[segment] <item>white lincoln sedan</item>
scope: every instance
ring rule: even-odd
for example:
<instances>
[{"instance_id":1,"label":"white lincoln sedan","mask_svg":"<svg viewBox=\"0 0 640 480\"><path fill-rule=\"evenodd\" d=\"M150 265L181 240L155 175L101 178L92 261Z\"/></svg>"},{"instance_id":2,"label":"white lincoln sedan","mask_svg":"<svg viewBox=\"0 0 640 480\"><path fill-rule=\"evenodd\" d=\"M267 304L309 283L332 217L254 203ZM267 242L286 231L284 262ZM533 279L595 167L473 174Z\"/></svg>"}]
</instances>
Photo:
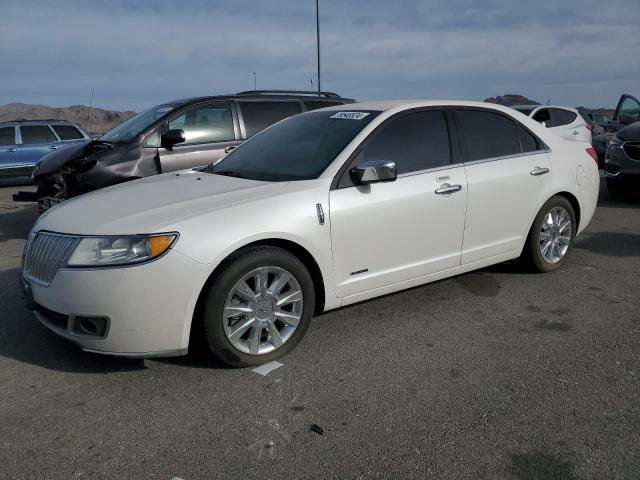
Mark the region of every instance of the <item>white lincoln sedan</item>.
<instances>
[{"instance_id":1,"label":"white lincoln sedan","mask_svg":"<svg viewBox=\"0 0 640 480\"><path fill-rule=\"evenodd\" d=\"M141 357L178 355L197 348L233 366L251 366L275 359L294 348L308 328L313 314L517 258L537 272L559 269L570 253L576 236L589 224L596 206L599 182L595 151L581 143L564 140L530 118L510 108L476 102L394 101L353 104L308 112L286 119L252 138L216 164L194 171L169 173L115 186L67 201L42 215L31 231L24 252L22 278L37 318L54 332L92 352Z\"/></svg>"}]
</instances>

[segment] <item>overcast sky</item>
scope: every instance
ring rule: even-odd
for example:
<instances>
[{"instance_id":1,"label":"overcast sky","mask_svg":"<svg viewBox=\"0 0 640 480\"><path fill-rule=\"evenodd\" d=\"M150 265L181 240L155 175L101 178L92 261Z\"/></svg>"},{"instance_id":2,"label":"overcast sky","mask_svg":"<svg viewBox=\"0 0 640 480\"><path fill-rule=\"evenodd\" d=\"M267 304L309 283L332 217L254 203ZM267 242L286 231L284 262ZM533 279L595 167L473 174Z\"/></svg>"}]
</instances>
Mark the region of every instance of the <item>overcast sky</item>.
<instances>
[{"instance_id":1,"label":"overcast sky","mask_svg":"<svg viewBox=\"0 0 640 480\"><path fill-rule=\"evenodd\" d=\"M481 99L507 93L520 93L539 101L557 104L614 107L621 92L640 93L640 0L438 0L321 0L322 89L363 100L389 98ZM187 96L232 93L253 88L253 71L257 73L258 89L309 89L315 74L315 0L276 0L84 1L64 0L32 2L2 0L0 23L0 103L21 102L63 106L88 103L91 89L95 88L94 105L106 108L139 110L164 101Z\"/></svg>"}]
</instances>

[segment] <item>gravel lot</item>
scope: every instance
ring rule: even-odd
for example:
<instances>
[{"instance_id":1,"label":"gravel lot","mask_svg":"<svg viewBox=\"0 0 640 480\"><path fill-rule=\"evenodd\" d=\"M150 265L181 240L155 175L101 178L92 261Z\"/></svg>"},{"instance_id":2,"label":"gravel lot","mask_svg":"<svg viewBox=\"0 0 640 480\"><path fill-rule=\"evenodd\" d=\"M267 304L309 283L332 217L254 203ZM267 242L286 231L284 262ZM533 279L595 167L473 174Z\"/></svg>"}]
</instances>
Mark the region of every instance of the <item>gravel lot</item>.
<instances>
[{"instance_id":1,"label":"gravel lot","mask_svg":"<svg viewBox=\"0 0 640 480\"><path fill-rule=\"evenodd\" d=\"M317 317L299 348L282 360L284 366L263 377L249 370L231 370L186 359L128 360L87 354L50 333L27 311L17 278L24 239L37 216L34 206L12 203L10 194L25 187L7 186L0 189L0 478L153 478L164 479L263 478L606 479L640 479L640 199L614 203L603 189L597 214L562 271L545 275L524 274L513 264L504 264L348 307Z\"/></svg>"}]
</instances>

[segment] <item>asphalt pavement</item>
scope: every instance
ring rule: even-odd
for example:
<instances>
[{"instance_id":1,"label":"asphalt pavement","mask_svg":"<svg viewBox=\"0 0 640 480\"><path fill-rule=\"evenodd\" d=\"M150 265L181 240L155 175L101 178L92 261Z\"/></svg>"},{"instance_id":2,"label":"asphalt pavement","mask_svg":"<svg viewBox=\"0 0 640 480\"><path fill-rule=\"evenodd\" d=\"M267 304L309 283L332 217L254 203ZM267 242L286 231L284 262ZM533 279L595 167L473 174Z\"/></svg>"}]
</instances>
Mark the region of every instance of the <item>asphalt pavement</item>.
<instances>
[{"instance_id":1,"label":"asphalt pavement","mask_svg":"<svg viewBox=\"0 0 640 480\"><path fill-rule=\"evenodd\" d=\"M338 478L515 479L640 479L640 198L615 203L603 189L597 213L564 268L552 274L526 274L511 262L318 315L298 348L281 360L284 365L263 377L248 369L234 370L189 359L133 360L87 354L48 331L27 310L17 279L25 237L38 215L33 205L12 203L10 194L25 187L0 187L0 479L73 478L119 479Z\"/></svg>"}]
</instances>

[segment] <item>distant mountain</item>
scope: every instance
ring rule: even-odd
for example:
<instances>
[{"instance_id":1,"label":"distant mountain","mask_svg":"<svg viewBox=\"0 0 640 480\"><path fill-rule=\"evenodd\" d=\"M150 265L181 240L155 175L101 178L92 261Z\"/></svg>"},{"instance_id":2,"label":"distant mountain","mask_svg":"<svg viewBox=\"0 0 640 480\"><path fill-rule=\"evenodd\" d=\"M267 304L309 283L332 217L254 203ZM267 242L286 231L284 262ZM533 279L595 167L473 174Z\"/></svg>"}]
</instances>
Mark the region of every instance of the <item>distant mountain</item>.
<instances>
[{"instance_id":1,"label":"distant mountain","mask_svg":"<svg viewBox=\"0 0 640 480\"><path fill-rule=\"evenodd\" d=\"M15 120L32 120L55 119L67 120L74 123L78 124L92 133L102 134L131 117L137 113L132 111L112 111L94 107L91 111L90 118L88 116L90 110L88 106L81 105L77 105L65 107L53 107L20 103L12 103L0 106L0 122Z\"/></svg>"},{"instance_id":2,"label":"distant mountain","mask_svg":"<svg viewBox=\"0 0 640 480\"><path fill-rule=\"evenodd\" d=\"M497 104L512 107L510 106L523 105L540 105L540 103L534 100L529 99L524 96L516 94L506 94L501 96L491 97L484 100L484 102Z\"/></svg>"}]
</instances>

